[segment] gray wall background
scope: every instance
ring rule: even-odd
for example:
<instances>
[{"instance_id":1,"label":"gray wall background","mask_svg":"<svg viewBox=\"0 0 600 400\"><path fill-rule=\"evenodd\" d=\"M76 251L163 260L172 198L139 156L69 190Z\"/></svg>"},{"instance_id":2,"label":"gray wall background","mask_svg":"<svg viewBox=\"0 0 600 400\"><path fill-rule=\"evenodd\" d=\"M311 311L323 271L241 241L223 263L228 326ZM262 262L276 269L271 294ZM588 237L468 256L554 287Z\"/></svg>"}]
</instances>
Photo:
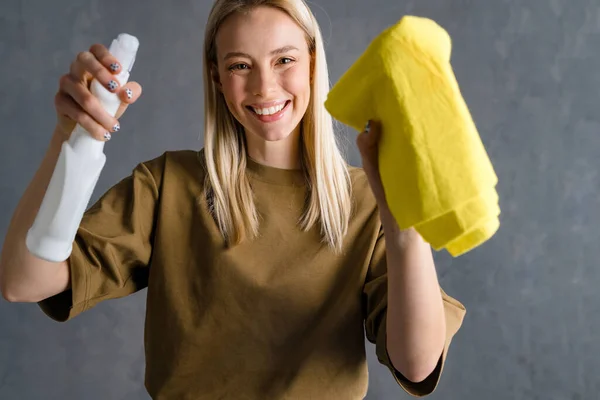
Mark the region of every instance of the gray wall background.
<instances>
[{"instance_id":1,"label":"gray wall background","mask_svg":"<svg viewBox=\"0 0 600 400\"><path fill-rule=\"evenodd\" d=\"M502 226L491 242L455 260L444 252L435 255L443 288L465 304L469 314L453 343L440 386L431 399L509 399L578 400L597 399L600 392L600 309L598 251L600 240L600 198L598 157L600 146L598 103L600 82L600 6L597 0L478 0L314 0L310 3L319 20L326 39L332 81L336 81L380 31L407 13L433 18L448 30L454 41L452 65L498 175ZM78 1L2 0L0 7L0 120L3 128L0 157L0 237L3 241L11 214L43 156L55 121L53 99L60 78L76 54L98 41L107 45L120 31L138 35L142 44L132 79L144 85L144 96L122 117L122 131L106 147L107 163L92 200L127 174L139 162L173 149L199 148L202 119L201 53L203 28L212 1L180 0L176 2L97 0ZM45 317L35 305L0 302L0 399L148 399L143 387L144 360L142 344L145 291L125 299L106 302L66 324L58 324ZM372 345L368 345L371 373L370 400L408 398L373 357ZM355 132L347 132L349 160L355 165L361 163L354 145Z\"/></svg>"}]
</instances>

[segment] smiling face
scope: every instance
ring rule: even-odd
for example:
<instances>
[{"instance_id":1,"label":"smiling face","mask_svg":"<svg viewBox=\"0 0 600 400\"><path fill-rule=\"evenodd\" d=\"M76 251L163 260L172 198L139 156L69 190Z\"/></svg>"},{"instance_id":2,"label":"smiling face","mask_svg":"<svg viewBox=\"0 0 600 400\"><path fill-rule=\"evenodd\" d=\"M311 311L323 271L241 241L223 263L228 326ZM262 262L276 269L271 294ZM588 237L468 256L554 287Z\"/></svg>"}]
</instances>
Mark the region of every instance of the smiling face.
<instances>
[{"instance_id":1,"label":"smiling face","mask_svg":"<svg viewBox=\"0 0 600 400\"><path fill-rule=\"evenodd\" d=\"M246 133L267 141L276 141L283 140L299 132L299 125L306 111L310 98L310 78L311 60L304 31L283 11L269 7L258 7L247 13L235 13L229 16L220 27L216 37L217 61L215 80L219 89L223 94L230 111L245 129Z\"/></svg>"}]
</instances>

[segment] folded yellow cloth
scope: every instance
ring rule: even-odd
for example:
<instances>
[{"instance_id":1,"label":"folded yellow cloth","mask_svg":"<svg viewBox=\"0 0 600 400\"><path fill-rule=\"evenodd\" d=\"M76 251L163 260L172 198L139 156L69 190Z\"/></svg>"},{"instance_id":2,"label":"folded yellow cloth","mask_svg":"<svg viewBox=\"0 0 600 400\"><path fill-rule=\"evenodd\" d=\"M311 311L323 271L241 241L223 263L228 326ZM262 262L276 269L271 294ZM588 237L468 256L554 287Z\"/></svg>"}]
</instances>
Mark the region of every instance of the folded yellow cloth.
<instances>
[{"instance_id":1,"label":"folded yellow cloth","mask_svg":"<svg viewBox=\"0 0 600 400\"><path fill-rule=\"evenodd\" d=\"M388 205L401 229L414 227L435 250L445 248L453 256L464 254L492 237L498 229L500 211L496 189L497 177L460 91L450 63L451 41L447 32L434 21L423 17L406 16L374 39L367 49L332 88L324 105L333 118L360 131L369 119L380 121L382 132L379 150L379 167Z\"/></svg>"}]
</instances>

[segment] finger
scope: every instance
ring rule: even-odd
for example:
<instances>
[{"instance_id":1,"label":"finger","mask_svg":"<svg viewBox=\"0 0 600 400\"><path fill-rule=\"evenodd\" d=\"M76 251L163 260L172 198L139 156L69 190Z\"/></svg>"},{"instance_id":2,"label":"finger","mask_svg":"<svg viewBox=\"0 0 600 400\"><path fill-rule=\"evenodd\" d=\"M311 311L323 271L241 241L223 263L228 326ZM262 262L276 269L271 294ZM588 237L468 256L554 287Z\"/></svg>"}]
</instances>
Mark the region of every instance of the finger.
<instances>
[{"instance_id":1,"label":"finger","mask_svg":"<svg viewBox=\"0 0 600 400\"><path fill-rule=\"evenodd\" d=\"M122 102L121 103L115 115L115 117L119 119L124 113L127 109L129 105L129 104Z\"/></svg>"},{"instance_id":2,"label":"finger","mask_svg":"<svg viewBox=\"0 0 600 400\"><path fill-rule=\"evenodd\" d=\"M369 140L368 144L373 145L377 145L379 141L381 132L381 127L379 122L375 120L369 120L367 123L365 130L367 134L368 135L366 135Z\"/></svg>"},{"instance_id":3,"label":"finger","mask_svg":"<svg viewBox=\"0 0 600 400\"><path fill-rule=\"evenodd\" d=\"M119 94L121 100L121 104L119 108L116 113L115 117L118 119L123 115L129 105L137 101L141 95L142 91L142 87L139 83L132 81L123 86Z\"/></svg>"},{"instance_id":4,"label":"finger","mask_svg":"<svg viewBox=\"0 0 600 400\"><path fill-rule=\"evenodd\" d=\"M67 75L61 79L61 91L68 95L92 118L103 126L105 130L112 132L116 132L120 130L120 125L117 118L110 115L102 106L97 98L93 96L86 86L80 82L75 81L68 75Z\"/></svg>"},{"instance_id":5,"label":"finger","mask_svg":"<svg viewBox=\"0 0 600 400\"><path fill-rule=\"evenodd\" d=\"M61 114L66 116L80 125L96 139L98 140L105 141L110 140L110 133L108 133L104 127L95 120L78 104L67 94L63 92L58 92L55 98L56 107L60 110Z\"/></svg>"},{"instance_id":6,"label":"finger","mask_svg":"<svg viewBox=\"0 0 600 400\"><path fill-rule=\"evenodd\" d=\"M373 121L368 120L364 130L358 134L356 141L359 150L363 156L367 154L372 151L373 143L373 138L377 133L377 127L373 125Z\"/></svg>"},{"instance_id":7,"label":"finger","mask_svg":"<svg viewBox=\"0 0 600 400\"><path fill-rule=\"evenodd\" d=\"M137 101L137 99L141 96L142 92L142 88L140 84L134 81L131 81L124 85L119 92L119 96L122 101L128 104L132 104Z\"/></svg>"},{"instance_id":8,"label":"finger","mask_svg":"<svg viewBox=\"0 0 600 400\"><path fill-rule=\"evenodd\" d=\"M95 78L105 87L110 91L116 93L120 87L118 80L109 69L98 60L95 55L90 52L80 52L78 55L74 64L71 68L73 72L73 77L82 82L82 77L86 70L94 78Z\"/></svg>"},{"instance_id":9,"label":"finger","mask_svg":"<svg viewBox=\"0 0 600 400\"><path fill-rule=\"evenodd\" d=\"M100 44L95 44L90 47L90 51L103 66L113 74L119 74L122 70L122 66L116 57L114 57L104 45Z\"/></svg>"},{"instance_id":10,"label":"finger","mask_svg":"<svg viewBox=\"0 0 600 400\"><path fill-rule=\"evenodd\" d=\"M71 63L69 73L74 80L81 82L90 82L93 77L91 73L87 71L84 65L76 59L76 60Z\"/></svg>"}]
</instances>

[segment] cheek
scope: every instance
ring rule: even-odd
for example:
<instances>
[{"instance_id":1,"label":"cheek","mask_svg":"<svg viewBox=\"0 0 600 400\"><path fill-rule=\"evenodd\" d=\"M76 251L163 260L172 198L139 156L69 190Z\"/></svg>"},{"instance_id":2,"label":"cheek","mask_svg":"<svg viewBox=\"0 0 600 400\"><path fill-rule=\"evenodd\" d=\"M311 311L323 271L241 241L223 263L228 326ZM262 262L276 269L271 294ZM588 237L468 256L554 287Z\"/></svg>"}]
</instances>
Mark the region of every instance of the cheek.
<instances>
[{"instance_id":1,"label":"cheek","mask_svg":"<svg viewBox=\"0 0 600 400\"><path fill-rule=\"evenodd\" d=\"M222 86L222 92L226 102L231 110L235 109L236 105L242 101L244 97L244 82L237 76L226 76L221 80Z\"/></svg>"},{"instance_id":2,"label":"cheek","mask_svg":"<svg viewBox=\"0 0 600 400\"><path fill-rule=\"evenodd\" d=\"M294 96L303 103L307 103L310 96L310 70L308 66L303 65L292 68L285 72L284 77L284 86L287 92L288 92Z\"/></svg>"}]
</instances>

